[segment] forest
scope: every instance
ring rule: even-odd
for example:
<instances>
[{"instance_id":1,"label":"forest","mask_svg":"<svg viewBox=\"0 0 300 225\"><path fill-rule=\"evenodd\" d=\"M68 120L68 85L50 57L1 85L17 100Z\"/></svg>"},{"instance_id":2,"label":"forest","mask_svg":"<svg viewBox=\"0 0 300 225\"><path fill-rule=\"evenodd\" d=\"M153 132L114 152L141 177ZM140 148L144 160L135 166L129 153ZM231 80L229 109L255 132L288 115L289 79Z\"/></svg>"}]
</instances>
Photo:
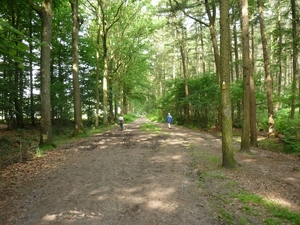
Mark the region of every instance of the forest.
<instances>
[{"instance_id":1,"label":"forest","mask_svg":"<svg viewBox=\"0 0 300 225\"><path fill-rule=\"evenodd\" d=\"M0 166L24 159L31 152L35 152L42 148L54 148L57 137L77 136L84 134L90 130L104 128L116 123L119 115L129 116L141 112L153 120L164 122L166 115L170 112L174 119L174 123L193 129L209 130L220 130L222 137L223 167L234 167L234 160L232 142L237 137L240 141L240 151L250 152L250 146L260 146L287 153L300 154L300 1L224 0L72 0L2 0L0 11L0 116L1 123L0 140ZM258 137L262 132L267 139L261 143Z\"/></svg>"}]
</instances>

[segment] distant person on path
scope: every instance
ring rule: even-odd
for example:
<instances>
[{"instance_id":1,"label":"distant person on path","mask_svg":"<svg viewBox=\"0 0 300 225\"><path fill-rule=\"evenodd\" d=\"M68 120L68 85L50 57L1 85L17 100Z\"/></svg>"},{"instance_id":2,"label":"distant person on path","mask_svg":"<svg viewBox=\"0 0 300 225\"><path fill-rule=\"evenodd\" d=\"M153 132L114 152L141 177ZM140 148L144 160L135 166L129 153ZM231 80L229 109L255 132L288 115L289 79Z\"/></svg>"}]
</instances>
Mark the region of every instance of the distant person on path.
<instances>
[{"instance_id":1,"label":"distant person on path","mask_svg":"<svg viewBox=\"0 0 300 225\"><path fill-rule=\"evenodd\" d=\"M168 128L171 129L171 124L173 121L173 119L170 113L169 112L166 118L166 121L168 125Z\"/></svg>"},{"instance_id":2,"label":"distant person on path","mask_svg":"<svg viewBox=\"0 0 300 225\"><path fill-rule=\"evenodd\" d=\"M124 117L123 119L122 115L120 115L118 119L119 120L120 130L123 130Z\"/></svg>"}]
</instances>

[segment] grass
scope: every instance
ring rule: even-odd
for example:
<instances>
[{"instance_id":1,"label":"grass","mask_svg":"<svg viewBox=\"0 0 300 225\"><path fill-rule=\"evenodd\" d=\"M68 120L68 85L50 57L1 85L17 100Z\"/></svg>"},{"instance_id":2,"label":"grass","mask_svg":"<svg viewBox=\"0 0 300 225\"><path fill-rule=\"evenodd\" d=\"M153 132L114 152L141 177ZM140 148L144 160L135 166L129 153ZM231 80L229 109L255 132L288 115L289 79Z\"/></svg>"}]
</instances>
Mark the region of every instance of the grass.
<instances>
[{"instance_id":1,"label":"grass","mask_svg":"<svg viewBox=\"0 0 300 225\"><path fill-rule=\"evenodd\" d=\"M233 179L228 179L226 175L224 175L220 169L221 160L217 157L206 154L200 149L198 149L194 143L190 143L189 148L190 155L192 158L192 168L196 169L199 187L204 195L211 196L209 201L210 201L214 210L218 218L226 224L231 224L248 225L259 222L259 224L268 225L286 224L293 225L300 225L300 212L292 211L280 205L266 199L261 196L245 191L239 184L239 182Z\"/></svg>"},{"instance_id":2,"label":"grass","mask_svg":"<svg viewBox=\"0 0 300 225\"><path fill-rule=\"evenodd\" d=\"M141 127L141 128L143 131L152 132L160 132L161 130L161 128L156 125L148 123L144 123Z\"/></svg>"},{"instance_id":3,"label":"grass","mask_svg":"<svg viewBox=\"0 0 300 225\"><path fill-rule=\"evenodd\" d=\"M265 199L260 196L250 193L243 191L241 192L240 192L236 195L233 197L237 198L240 202L244 204L244 209L251 209L251 212L256 207L261 207L271 216L270 218L266 218L264 224L271 224L276 221L274 224L280 224L277 221L288 222L288 224L295 225L299 225L300 223L300 213L292 211L287 208L283 207L280 205Z\"/></svg>"}]
</instances>

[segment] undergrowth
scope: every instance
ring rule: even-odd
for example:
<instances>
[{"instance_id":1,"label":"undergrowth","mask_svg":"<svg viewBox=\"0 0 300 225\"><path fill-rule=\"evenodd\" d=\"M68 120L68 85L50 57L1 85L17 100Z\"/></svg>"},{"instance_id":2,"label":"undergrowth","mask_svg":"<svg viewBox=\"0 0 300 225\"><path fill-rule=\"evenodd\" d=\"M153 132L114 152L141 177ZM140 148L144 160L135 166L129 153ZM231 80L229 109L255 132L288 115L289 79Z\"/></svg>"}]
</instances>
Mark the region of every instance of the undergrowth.
<instances>
[{"instance_id":1,"label":"undergrowth","mask_svg":"<svg viewBox=\"0 0 300 225\"><path fill-rule=\"evenodd\" d=\"M230 179L222 172L221 163L221 159L206 152L206 149L199 149L194 143L190 143L189 150L192 160L192 170L196 172L199 187L203 195L209 196L211 205L214 212L214 217L221 221L222 224L235 225L237 224L242 225L261 224L268 225L286 224L293 225L300 225L300 213L289 209L256 194L251 193L245 190L240 186L238 180Z\"/></svg>"}]
</instances>

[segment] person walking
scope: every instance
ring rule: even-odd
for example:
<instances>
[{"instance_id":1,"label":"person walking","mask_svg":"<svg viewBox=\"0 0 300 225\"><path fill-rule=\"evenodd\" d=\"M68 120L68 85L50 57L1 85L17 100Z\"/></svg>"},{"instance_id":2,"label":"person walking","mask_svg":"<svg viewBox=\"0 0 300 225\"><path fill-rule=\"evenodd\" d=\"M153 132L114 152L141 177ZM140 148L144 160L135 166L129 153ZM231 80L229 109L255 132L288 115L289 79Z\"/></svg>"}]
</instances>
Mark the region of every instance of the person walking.
<instances>
[{"instance_id":1,"label":"person walking","mask_svg":"<svg viewBox=\"0 0 300 225\"><path fill-rule=\"evenodd\" d=\"M169 112L166 118L166 121L168 125L168 128L171 129L171 124L173 121L173 119L170 113Z\"/></svg>"},{"instance_id":2,"label":"person walking","mask_svg":"<svg viewBox=\"0 0 300 225\"><path fill-rule=\"evenodd\" d=\"M123 119L122 115L120 115L118 119L119 120L120 130L123 130L124 117Z\"/></svg>"}]
</instances>

